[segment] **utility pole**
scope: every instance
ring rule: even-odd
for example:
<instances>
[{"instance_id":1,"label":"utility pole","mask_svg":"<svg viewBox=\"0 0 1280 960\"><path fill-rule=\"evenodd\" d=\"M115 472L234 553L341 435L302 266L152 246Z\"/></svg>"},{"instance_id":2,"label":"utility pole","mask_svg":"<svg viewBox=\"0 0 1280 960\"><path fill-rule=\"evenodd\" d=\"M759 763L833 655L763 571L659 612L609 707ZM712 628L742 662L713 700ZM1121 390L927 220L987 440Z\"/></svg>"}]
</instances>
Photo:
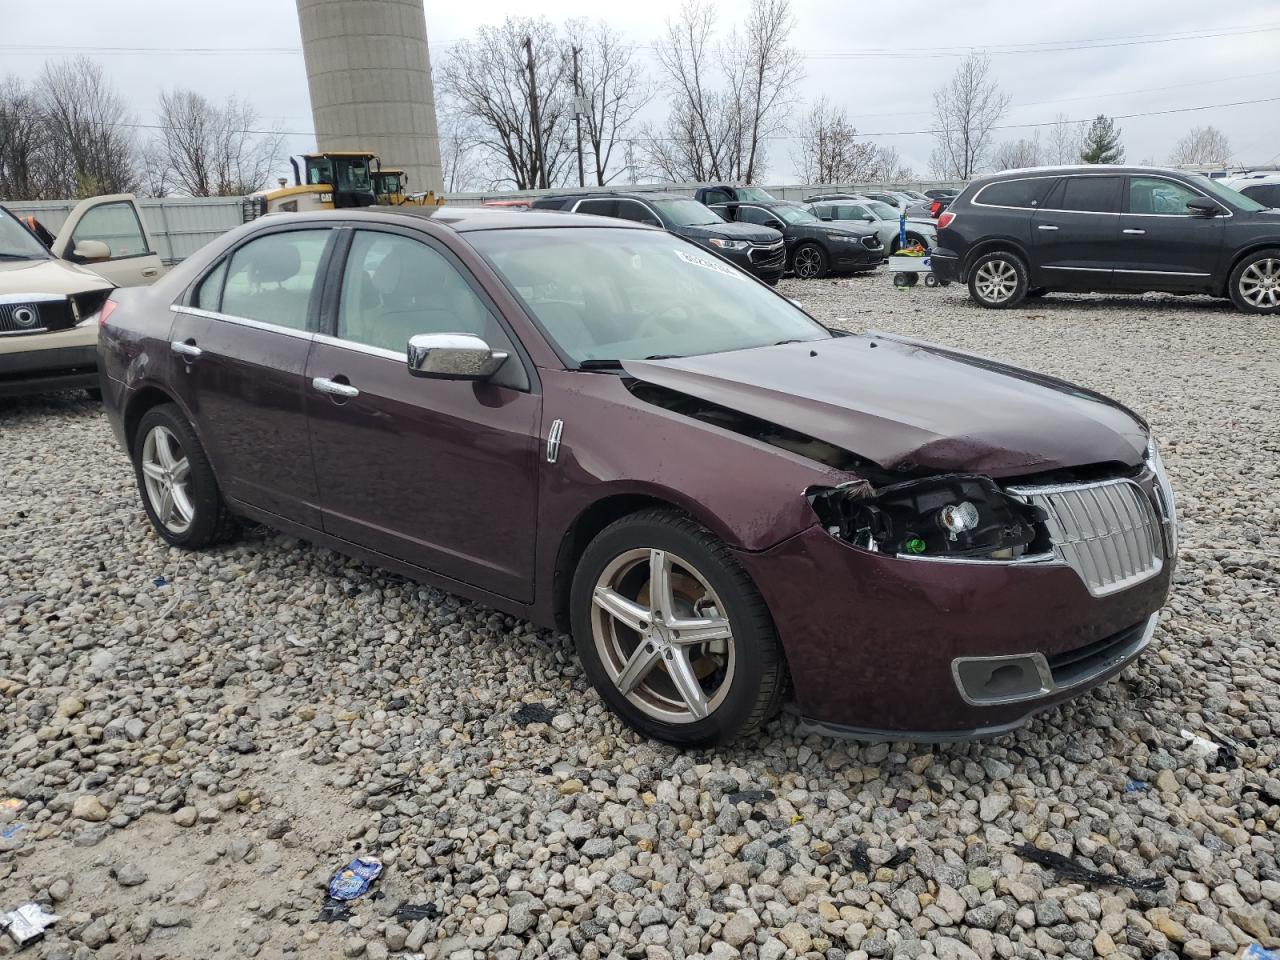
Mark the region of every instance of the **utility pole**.
<instances>
[{"instance_id":1,"label":"utility pole","mask_svg":"<svg viewBox=\"0 0 1280 960\"><path fill-rule=\"evenodd\" d=\"M541 132L536 85L536 79L531 36L527 36L524 44L527 54L527 63L530 92L530 114L533 133L533 141L534 187L546 188L548 184L542 156Z\"/></svg>"},{"instance_id":2,"label":"utility pole","mask_svg":"<svg viewBox=\"0 0 1280 960\"><path fill-rule=\"evenodd\" d=\"M582 97L579 78L579 59L580 47L574 45L572 49L573 61L573 82L575 99L574 103L577 144L577 156L580 188L585 186L585 181L582 150L582 131L581 124L582 114L581 105Z\"/></svg>"}]
</instances>

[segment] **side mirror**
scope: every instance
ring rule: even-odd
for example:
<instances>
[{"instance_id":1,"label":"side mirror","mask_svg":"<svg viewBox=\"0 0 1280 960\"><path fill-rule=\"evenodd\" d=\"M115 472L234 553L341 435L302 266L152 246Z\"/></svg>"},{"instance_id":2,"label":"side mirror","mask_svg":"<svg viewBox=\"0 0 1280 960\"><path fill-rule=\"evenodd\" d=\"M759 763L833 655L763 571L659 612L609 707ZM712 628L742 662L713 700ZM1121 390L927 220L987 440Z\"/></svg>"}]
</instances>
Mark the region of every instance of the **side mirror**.
<instances>
[{"instance_id":1,"label":"side mirror","mask_svg":"<svg viewBox=\"0 0 1280 960\"><path fill-rule=\"evenodd\" d=\"M507 352L492 350L482 338L469 334L457 333L418 334L409 339L407 351L408 372L415 377L450 380L484 380L494 375L508 358Z\"/></svg>"},{"instance_id":2,"label":"side mirror","mask_svg":"<svg viewBox=\"0 0 1280 960\"><path fill-rule=\"evenodd\" d=\"M781 231L784 230L784 224L779 220L771 218L772 219L767 220L764 225L772 229Z\"/></svg>"},{"instance_id":3,"label":"side mirror","mask_svg":"<svg viewBox=\"0 0 1280 960\"><path fill-rule=\"evenodd\" d=\"M108 244L99 240L88 239L77 242L72 252L73 256L79 260L88 261L97 261L111 259L111 250Z\"/></svg>"},{"instance_id":4,"label":"side mirror","mask_svg":"<svg viewBox=\"0 0 1280 960\"><path fill-rule=\"evenodd\" d=\"M861 218L864 222L872 223L876 222L876 217L869 215L866 215Z\"/></svg>"},{"instance_id":5,"label":"side mirror","mask_svg":"<svg viewBox=\"0 0 1280 960\"><path fill-rule=\"evenodd\" d=\"M828 215L829 216L824 216L820 217L821 220L827 222L831 222L834 218Z\"/></svg>"},{"instance_id":6,"label":"side mirror","mask_svg":"<svg viewBox=\"0 0 1280 960\"><path fill-rule=\"evenodd\" d=\"M1187 202L1186 206L1194 215L1210 217L1216 216L1221 213L1221 209L1215 202L1207 198L1197 198Z\"/></svg>"}]
</instances>

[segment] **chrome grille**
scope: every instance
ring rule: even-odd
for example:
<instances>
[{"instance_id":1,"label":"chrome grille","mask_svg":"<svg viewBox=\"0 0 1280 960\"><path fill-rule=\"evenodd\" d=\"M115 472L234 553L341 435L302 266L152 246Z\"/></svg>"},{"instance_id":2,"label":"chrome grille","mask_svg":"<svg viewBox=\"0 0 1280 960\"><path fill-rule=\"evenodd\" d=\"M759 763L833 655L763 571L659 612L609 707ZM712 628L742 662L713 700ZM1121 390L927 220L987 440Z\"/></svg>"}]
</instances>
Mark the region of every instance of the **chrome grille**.
<instances>
[{"instance_id":1,"label":"chrome grille","mask_svg":"<svg viewBox=\"0 0 1280 960\"><path fill-rule=\"evenodd\" d=\"M1056 556L1077 573L1093 596L1103 596L1128 588L1159 573L1163 566L1163 554L1160 526L1149 499L1136 483L1122 479L1085 484L1010 488L1009 492L1043 509L1047 515L1046 526Z\"/></svg>"}]
</instances>

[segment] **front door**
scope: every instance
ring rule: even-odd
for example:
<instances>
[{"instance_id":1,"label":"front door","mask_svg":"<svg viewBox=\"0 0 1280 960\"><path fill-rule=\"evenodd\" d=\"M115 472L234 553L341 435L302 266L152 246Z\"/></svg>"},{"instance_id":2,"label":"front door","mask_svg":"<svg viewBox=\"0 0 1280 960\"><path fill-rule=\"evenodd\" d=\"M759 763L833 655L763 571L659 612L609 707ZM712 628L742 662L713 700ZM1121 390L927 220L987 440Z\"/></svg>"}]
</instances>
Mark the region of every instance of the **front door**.
<instances>
[{"instance_id":1,"label":"front door","mask_svg":"<svg viewBox=\"0 0 1280 960\"><path fill-rule=\"evenodd\" d=\"M1120 193L1125 178L1117 175L1090 175L1064 177L1051 191L1033 219L1033 266L1044 285L1049 287L1101 290L1111 289L1113 267L1119 251Z\"/></svg>"},{"instance_id":2,"label":"front door","mask_svg":"<svg viewBox=\"0 0 1280 960\"><path fill-rule=\"evenodd\" d=\"M333 231L325 227L270 232L247 241L210 269L198 284L188 304L178 309L171 332L172 381L190 410L226 496L317 529L321 526L315 477L307 427L304 376L319 314L320 279Z\"/></svg>"},{"instance_id":3,"label":"front door","mask_svg":"<svg viewBox=\"0 0 1280 960\"><path fill-rule=\"evenodd\" d=\"M1120 219L1121 250L1115 269L1115 286L1177 291L1202 289L1210 284L1221 252L1226 217L1193 214L1186 206L1188 201L1205 199L1204 195L1183 184L1162 177L1133 175L1128 178L1126 208Z\"/></svg>"},{"instance_id":4,"label":"front door","mask_svg":"<svg viewBox=\"0 0 1280 960\"><path fill-rule=\"evenodd\" d=\"M318 337L307 370L307 405L326 533L522 603L532 601L541 403L519 351L474 279L444 248L414 236L389 230L357 230L351 238L331 336ZM473 332L510 357L491 381L481 382L433 380L410 376L406 361L407 340L416 333Z\"/></svg>"},{"instance_id":5,"label":"front door","mask_svg":"<svg viewBox=\"0 0 1280 960\"><path fill-rule=\"evenodd\" d=\"M83 265L120 287L140 286L152 283L164 273L163 263L146 228L135 198L128 194L89 198L77 205L59 231L51 249L55 256ZM103 256L90 256L86 251L95 244L101 244Z\"/></svg>"}]
</instances>

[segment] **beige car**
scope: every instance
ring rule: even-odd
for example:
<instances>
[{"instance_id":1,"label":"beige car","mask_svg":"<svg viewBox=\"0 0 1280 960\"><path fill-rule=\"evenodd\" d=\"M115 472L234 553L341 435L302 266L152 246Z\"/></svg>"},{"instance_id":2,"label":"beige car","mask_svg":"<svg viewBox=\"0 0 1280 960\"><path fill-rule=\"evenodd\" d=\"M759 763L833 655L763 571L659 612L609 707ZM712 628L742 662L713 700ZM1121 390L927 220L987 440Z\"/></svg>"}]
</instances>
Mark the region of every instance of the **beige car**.
<instances>
[{"instance_id":1,"label":"beige car","mask_svg":"<svg viewBox=\"0 0 1280 960\"><path fill-rule=\"evenodd\" d=\"M149 285L165 272L132 194L93 197L77 205L48 249L16 216L0 206L0 398L78 388L97 391L96 314L115 287Z\"/></svg>"}]
</instances>

